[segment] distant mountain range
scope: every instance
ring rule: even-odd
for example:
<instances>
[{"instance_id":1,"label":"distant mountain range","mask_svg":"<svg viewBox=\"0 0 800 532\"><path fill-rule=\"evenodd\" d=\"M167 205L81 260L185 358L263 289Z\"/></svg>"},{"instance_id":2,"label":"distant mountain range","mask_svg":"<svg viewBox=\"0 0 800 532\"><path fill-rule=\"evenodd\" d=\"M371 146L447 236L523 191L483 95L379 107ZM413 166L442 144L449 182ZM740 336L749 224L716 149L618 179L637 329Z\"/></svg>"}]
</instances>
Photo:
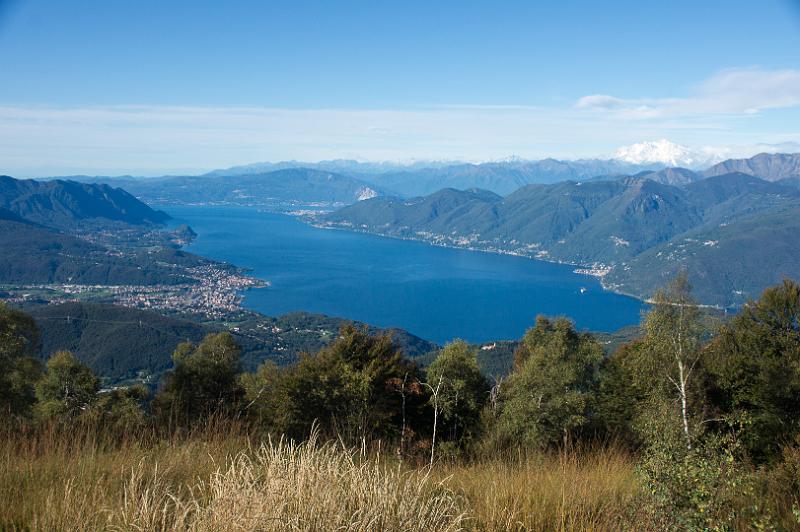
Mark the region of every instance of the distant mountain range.
<instances>
[{"instance_id":1,"label":"distant mountain range","mask_svg":"<svg viewBox=\"0 0 800 532\"><path fill-rule=\"evenodd\" d=\"M481 188L505 195L525 185L533 183L551 183L572 179L586 179L596 176L618 176L664 168L663 163L640 165L612 160L588 160L566 161L545 159L540 161L514 160L476 164L466 163L421 163L405 166L382 163L359 163L351 161L328 161L317 163L263 163L215 171L201 176L167 176L159 178L101 177L76 177L82 181L99 181L122 187L144 201L157 204L217 203L277 207L310 205L341 206L379 195L394 195L409 197L427 194L446 187L461 189Z\"/></svg>"},{"instance_id":2,"label":"distant mountain range","mask_svg":"<svg viewBox=\"0 0 800 532\"><path fill-rule=\"evenodd\" d=\"M748 159L733 159L727 160L713 166L702 173L705 177L726 174L732 172L738 172L755 176L768 181L797 180L800 176L800 154L772 154L762 153Z\"/></svg>"},{"instance_id":3,"label":"distant mountain range","mask_svg":"<svg viewBox=\"0 0 800 532\"><path fill-rule=\"evenodd\" d=\"M411 197L429 194L443 188L451 188L463 190L473 188L485 189L502 195L508 194L528 184L544 184L570 180L580 180L596 176L625 175L645 170L663 169L663 165L638 165L612 160L587 160L565 161L553 159L544 159L539 161L515 161L452 165L444 167L392 172L370 176L371 181L382 188L393 191L399 196Z\"/></svg>"},{"instance_id":4,"label":"distant mountain range","mask_svg":"<svg viewBox=\"0 0 800 532\"><path fill-rule=\"evenodd\" d=\"M442 161L416 161L404 163L333 160L314 162L287 161L275 163L258 163L217 170L198 176L168 176L153 178L74 176L70 178L82 182L101 182L124 188L144 201L152 203L207 203L254 205L280 210L306 205L331 208L349 204L378 195L398 196L408 198L427 195L444 188L465 189L482 188L505 196L528 184L550 184L568 180L608 179L664 171L648 178L667 184L681 185L709 175L738 171L772 180L773 175L788 179L797 179L797 163L792 164L790 155L763 154L752 159L721 161L720 152L709 149L695 150L663 140L635 144L621 148L607 159L558 160L550 158L533 161L516 158L479 164ZM773 163L778 158L786 158L789 162ZM765 165L775 165L768 170Z\"/></svg>"},{"instance_id":5,"label":"distant mountain range","mask_svg":"<svg viewBox=\"0 0 800 532\"><path fill-rule=\"evenodd\" d=\"M145 201L157 204L225 204L254 205L280 208L288 206L318 205L331 207L344 205L379 195L382 191L375 185L354 177L329 171L309 168L287 168L259 173L243 173L235 172L231 175L219 175L214 173L206 175L141 179L122 179L113 181Z\"/></svg>"},{"instance_id":6,"label":"distant mountain range","mask_svg":"<svg viewBox=\"0 0 800 532\"><path fill-rule=\"evenodd\" d=\"M335 159L313 162L292 160L288 161L255 163L214 170L202 175L207 176L231 176L252 175L293 168L307 168L356 176L364 176L384 173L431 168L440 168L462 163L458 161L437 161L425 160L402 162L381 161L377 162L363 162L347 159Z\"/></svg>"},{"instance_id":7,"label":"distant mountain range","mask_svg":"<svg viewBox=\"0 0 800 532\"><path fill-rule=\"evenodd\" d=\"M800 190L789 179L797 156L764 155L736 165L754 172L769 168L771 182L741 171L719 174L720 164L701 174L682 168L640 173L632 176L525 186L504 197L485 190L445 189L423 197L408 199L384 197L361 202L317 219L323 224L440 244L519 254L592 267L608 287L646 299L680 269L685 267L696 286L696 294L704 303L727 306L740 304L786 276L800 279L800 248L796 247L800 229Z\"/></svg>"}]
</instances>

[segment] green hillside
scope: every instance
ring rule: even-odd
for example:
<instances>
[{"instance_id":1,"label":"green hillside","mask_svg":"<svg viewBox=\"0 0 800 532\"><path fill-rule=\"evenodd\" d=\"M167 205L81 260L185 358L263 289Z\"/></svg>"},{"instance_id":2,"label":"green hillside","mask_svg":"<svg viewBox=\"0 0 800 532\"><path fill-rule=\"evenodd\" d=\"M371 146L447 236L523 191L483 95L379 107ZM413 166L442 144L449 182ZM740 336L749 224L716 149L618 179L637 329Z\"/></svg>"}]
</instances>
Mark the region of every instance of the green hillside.
<instances>
[{"instance_id":1,"label":"green hillside","mask_svg":"<svg viewBox=\"0 0 800 532\"><path fill-rule=\"evenodd\" d=\"M4 208L27 220L54 227L70 227L87 220L117 222L132 224L159 224L170 218L167 214L152 209L124 190L106 185L90 184L61 180L48 181L20 180L0 175L0 208Z\"/></svg>"},{"instance_id":2,"label":"green hillside","mask_svg":"<svg viewBox=\"0 0 800 532\"><path fill-rule=\"evenodd\" d=\"M504 198L484 191L445 189L425 197L409 199L380 198L364 201L316 219L323 225L427 241L436 244L503 252L612 270L605 279L609 287L644 298L682 267L687 269L703 303L737 306L786 275L795 276L800 262L796 245L796 219L800 219L800 194L797 189L739 172L688 181L680 187L639 177L525 186Z\"/></svg>"},{"instance_id":3,"label":"green hillside","mask_svg":"<svg viewBox=\"0 0 800 532\"><path fill-rule=\"evenodd\" d=\"M155 383L161 374L172 366L172 354L178 344L187 340L197 342L210 332L229 330L243 349L242 365L250 372L267 359L281 366L294 363L301 352L315 353L338 337L339 329L349 321L345 319L299 312L274 318L251 312L245 313L240 322L232 323L218 321L200 322L152 312L105 304L72 302L57 305L31 306L26 309L35 319L42 336L41 357L46 358L58 350L68 349L110 384L132 379ZM399 329L384 330L366 326L372 334L387 332L408 356L415 357L434 351L439 346Z\"/></svg>"},{"instance_id":4,"label":"green hillside","mask_svg":"<svg viewBox=\"0 0 800 532\"><path fill-rule=\"evenodd\" d=\"M0 245L3 251L0 255L0 284L38 284L61 283L65 284L142 285L195 283L180 271L165 265L161 259L181 253L176 250L164 250L157 254L129 254L122 256L105 248L57 231L25 221L16 221L0 218Z\"/></svg>"}]
</instances>

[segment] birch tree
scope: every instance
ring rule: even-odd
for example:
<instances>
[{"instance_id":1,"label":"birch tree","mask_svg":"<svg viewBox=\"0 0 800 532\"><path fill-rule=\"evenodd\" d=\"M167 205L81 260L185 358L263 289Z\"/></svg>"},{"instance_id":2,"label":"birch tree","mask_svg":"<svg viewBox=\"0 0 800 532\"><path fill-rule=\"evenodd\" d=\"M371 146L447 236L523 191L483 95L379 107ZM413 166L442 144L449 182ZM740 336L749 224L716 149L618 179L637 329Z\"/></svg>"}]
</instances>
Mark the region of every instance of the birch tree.
<instances>
[{"instance_id":1,"label":"birch tree","mask_svg":"<svg viewBox=\"0 0 800 532\"><path fill-rule=\"evenodd\" d=\"M698 366L701 356L701 345L703 330L701 320L702 314L691 294L691 286L685 273L682 273L671 282L666 289L660 291L653 297L653 308L646 316L644 324L647 346L651 350L656 370L666 379L679 406L679 417L687 448L692 449L692 425L695 414L692 410L692 400L699 395L700 389L697 381L699 376Z\"/></svg>"},{"instance_id":2,"label":"birch tree","mask_svg":"<svg viewBox=\"0 0 800 532\"><path fill-rule=\"evenodd\" d=\"M440 409L440 394L443 381L443 377L440 375L435 387L429 383L423 381L421 385L429 389L431 393L431 401L434 411L434 415L432 436L430 462L430 467L432 467L434 462L437 430L438 421Z\"/></svg>"}]
</instances>

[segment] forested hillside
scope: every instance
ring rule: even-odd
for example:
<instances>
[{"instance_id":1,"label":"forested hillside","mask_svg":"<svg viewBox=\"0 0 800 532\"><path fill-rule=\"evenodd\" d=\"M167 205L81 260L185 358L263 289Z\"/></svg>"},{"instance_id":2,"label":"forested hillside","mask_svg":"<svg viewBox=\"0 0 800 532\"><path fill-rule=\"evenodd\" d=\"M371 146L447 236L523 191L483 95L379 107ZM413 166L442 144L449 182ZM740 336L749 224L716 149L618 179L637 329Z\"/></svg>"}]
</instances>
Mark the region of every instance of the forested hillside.
<instances>
[{"instance_id":1,"label":"forested hillside","mask_svg":"<svg viewBox=\"0 0 800 532\"><path fill-rule=\"evenodd\" d=\"M61 180L48 181L20 180L0 175L0 208L5 208L30 221L54 227L67 227L88 220L115 222L122 222L130 224L159 224L170 218L166 213L152 209L124 190L101 184L87 184Z\"/></svg>"},{"instance_id":2,"label":"forested hillside","mask_svg":"<svg viewBox=\"0 0 800 532\"><path fill-rule=\"evenodd\" d=\"M611 180L571 181L549 185L528 185L503 198L486 191L445 189L425 197L404 200L397 198L375 198L317 218L322 225L427 241L437 244L513 253L589 267L606 276L604 283L617 290L646 298L652 295L654 288L681 269L687 270L702 302L724 306L741 304L775 282L800 275L800 256L795 244L797 221L800 217L800 190L742 173L730 173L702 179L677 180L680 186L649 180L650 174Z\"/></svg>"},{"instance_id":3,"label":"forested hillside","mask_svg":"<svg viewBox=\"0 0 800 532\"><path fill-rule=\"evenodd\" d=\"M172 367L172 352L179 343L187 341L198 342L205 334L229 331L242 348L242 365L250 371L267 360L281 366L295 363L301 353L315 353L336 339L339 330L349 322L345 319L299 312L277 317L269 317L246 311L235 324L218 321L198 321L146 311L105 304L72 302L54 305L33 306L28 309L41 333L40 357L45 360L59 350L67 349L102 378L106 384L115 384L126 381L143 382L155 385L162 374ZM433 352L439 346L398 329L383 330L357 323L373 334L382 333L389 334L408 356L414 357Z\"/></svg>"},{"instance_id":4,"label":"forested hillside","mask_svg":"<svg viewBox=\"0 0 800 532\"><path fill-rule=\"evenodd\" d=\"M196 266L203 263L199 258L180 252L169 242L172 236L157 233L161 223L170 218L164 212L154 210L123 190L105 185L83 184L71 181L51 181L17 180L7 176L0 176L0 246L3 252L0 256L0 284L15 285L51 284L114 285L158 285L192 284L197 281L175 266Z\"/></svg>"}]
</instances>

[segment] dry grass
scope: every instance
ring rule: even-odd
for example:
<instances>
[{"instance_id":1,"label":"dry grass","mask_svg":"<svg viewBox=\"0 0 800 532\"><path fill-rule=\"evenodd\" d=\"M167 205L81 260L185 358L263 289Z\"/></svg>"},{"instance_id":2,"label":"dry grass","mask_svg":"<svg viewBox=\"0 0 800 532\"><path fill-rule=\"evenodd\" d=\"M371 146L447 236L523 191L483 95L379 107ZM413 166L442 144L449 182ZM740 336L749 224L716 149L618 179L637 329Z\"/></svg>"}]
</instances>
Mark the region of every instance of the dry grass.
<instances>
[{"instance_id":1,"label":"dry grass","mask_svg":"<svg viewBox=\"0 0 800 532\"><path fill-rule=\"evenodd\" d=\"M638 491L633 460L623 452L612 449L522 457L416 469L338 445L311 440L301 445L284 441L255 443L237 430L215 427L195 434L165 440L140 434L129 440L104 439L91 430L66 432L56 430L0 438L0 529L53 530L431 530L620 530Z\"/></svg>"},{"instance_id":2,"label":"dry grass","mask_svg":"<svg viewBox=\"0 0 800 532\"><path fill-rule=\"evenodd\" d=\"M26 445L5 441L0 472L0 529L61 530L183 530L202 531L249 530L462 530L468 523L463 500L441 483L435 482L425 470L408 470L333 444L320 444L312 438L308 443L268 442L255 448L236 436L208 441L196 438L145 447L130 441L104 450L105 445L96 441L64 444L53 441Z\"/></svg>"},{"instance_id":3,"label":"dry grass","mask_svg":"<svg viewBox=\"0 0 800 532\"><path fill-rule=\"evenodd\" d=\"M256 441L238 427L214 426L180 437L137 434L129 439L105 437L98 430L45 430L24 434L0 433L0 530L58 531L141 530L231 531L236 530L474 530L481 531L532 530L645 530L648 522L636 507L643 500L634 457L612 445L598 448L503 458L416 468L387 457L312 440L301 445L282 441ZM796 529L800 473L800 452L789 450L781 466L755 473L757 481L752 497L768 510L780 529Z\"/></svg>"},{"instance_id":4,"label":"dry grass","mask_svg":"<svg viewBox=\"0 0 800 532\"><path fill-rule=\"evenodd\" d=\"M477 529L489 531L528 530L617 530L624 528L639 490L634 461L628 454L613 447L594 451L575 451L491 461L465 466L456 466L443 470L442 474L451 476L450 484L466 497Z\"/></svg>"}]
</instances>

